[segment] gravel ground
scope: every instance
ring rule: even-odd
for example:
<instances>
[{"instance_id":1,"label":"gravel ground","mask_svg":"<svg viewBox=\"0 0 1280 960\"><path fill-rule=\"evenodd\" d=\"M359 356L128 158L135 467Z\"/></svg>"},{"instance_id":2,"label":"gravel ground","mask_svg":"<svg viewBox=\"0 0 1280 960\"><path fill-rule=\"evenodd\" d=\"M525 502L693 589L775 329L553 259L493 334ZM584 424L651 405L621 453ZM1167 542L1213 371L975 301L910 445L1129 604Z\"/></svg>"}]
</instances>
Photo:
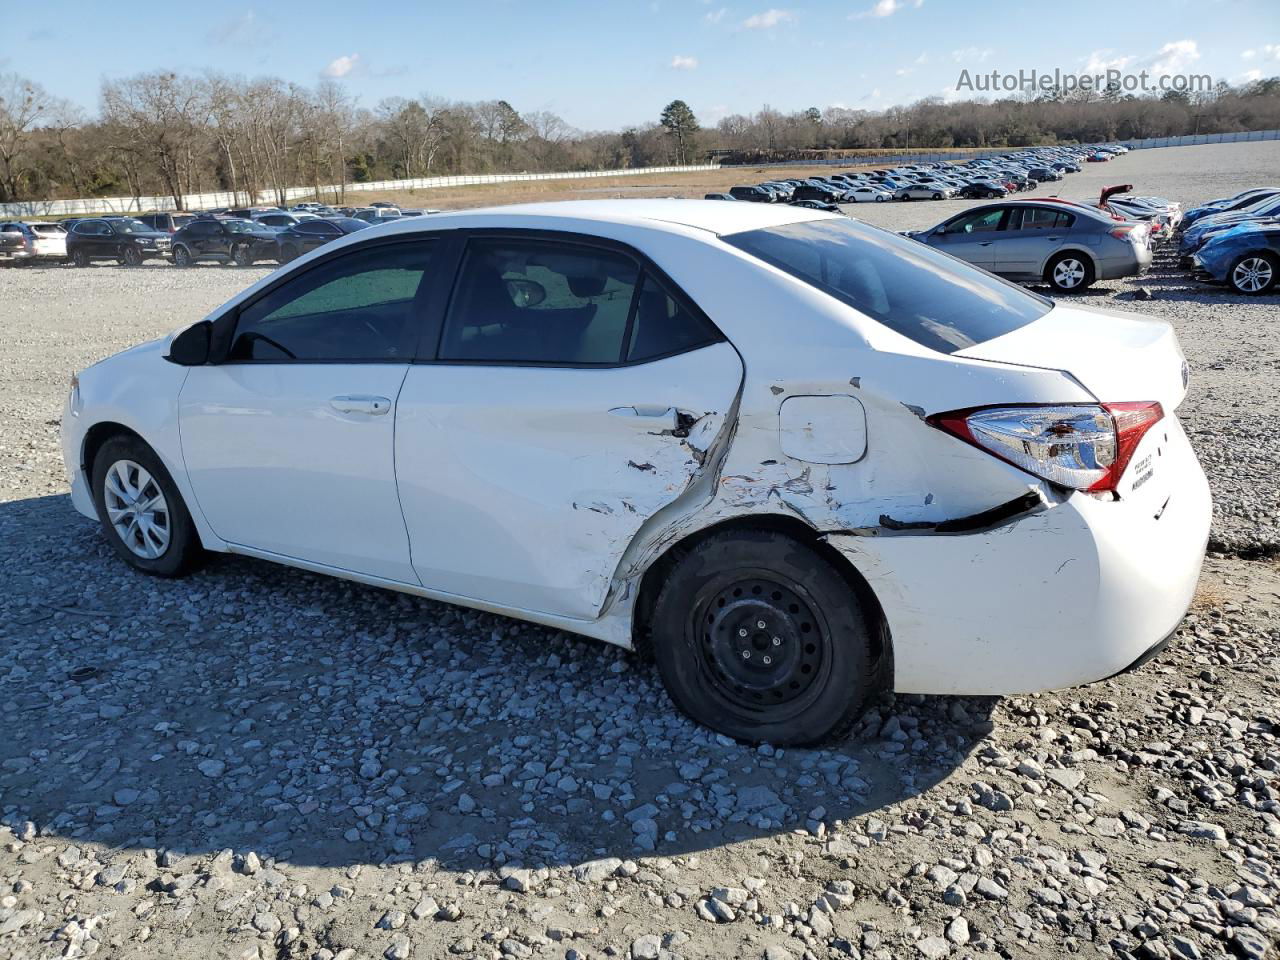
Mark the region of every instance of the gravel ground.
<instances>
[{"instance_id":1,"label":"gravel ground","mask_svg":"<svg viewBox=\"0 0 1280 960\"><path fill-rule=\"evenodd\" d=\"M705 732L673 711L651 667L620 651L533 626L240 558L216 558L191 580L164 582L131 574L67 501L56 426L71 371L194 318L264 273L261 268L30 268L0 271L0 804L0 957L423 958L458 957L788 958L1263 957L1280 933L1280 752L1276 751L1280 582L1277 483L1280 353L1273 331L1280 297L1250 301L1193 285L1164 261L1144 282L1156 299L1132 302L1133 282L1108 283L1078 301L1160 315L1175 323L1193 368L1192 393L1181 409L1219 501L1201 595L1170 650L1140 671L1077 691L1010 699L885 697L847 741L824 750L747 749ZM1190 203L1275 178L1280 144L1176 148L1129 155L1058 184L1065 196L1088 198L1104 183L1124 182ZM859 206L857 214L897 230L933 224L961 203Z\"/></svg>"}]
</instances>

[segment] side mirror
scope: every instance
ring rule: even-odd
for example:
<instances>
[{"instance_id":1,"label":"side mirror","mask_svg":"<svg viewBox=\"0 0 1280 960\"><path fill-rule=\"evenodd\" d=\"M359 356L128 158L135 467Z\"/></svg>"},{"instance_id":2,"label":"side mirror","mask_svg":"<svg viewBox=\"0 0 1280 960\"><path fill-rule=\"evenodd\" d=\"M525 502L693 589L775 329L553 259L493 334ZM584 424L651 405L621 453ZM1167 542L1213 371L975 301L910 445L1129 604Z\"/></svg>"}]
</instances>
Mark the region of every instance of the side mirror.
<instances>
[{"instance_id":1,"label":"side mirror","mask_svg":"<svg viewBox=\"0 0 1280 960\"><path fill-rule=\"evenodd\" d=\"M172 342L166 359L176 364L186 366L194 366L206 364L209 360L213 325L208 321L201 321L176 336Z\"/></svg>"},{"instance_id":2,"label":"side mirror","mask_svg":"<svg viewBox=\"0 0 1280 960\"><path fill-rule=\"evenodd\" d=\"M537 306L546 299L546 289L538 282L525 279L513 279L505 281L508 294L516 307L524 308Z\"/></svg>"}]
</instances>

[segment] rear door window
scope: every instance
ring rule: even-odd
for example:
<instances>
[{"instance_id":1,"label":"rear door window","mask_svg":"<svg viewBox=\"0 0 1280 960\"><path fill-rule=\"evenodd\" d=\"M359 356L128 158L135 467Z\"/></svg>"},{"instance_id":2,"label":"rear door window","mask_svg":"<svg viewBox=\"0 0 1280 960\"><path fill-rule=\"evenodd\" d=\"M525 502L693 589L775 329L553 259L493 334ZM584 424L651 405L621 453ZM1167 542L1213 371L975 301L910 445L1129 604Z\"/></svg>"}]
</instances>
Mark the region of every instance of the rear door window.
<instances>
[{"instance_id":1,"label":"rear door window","mask_svg":"<svg viewBox=\"0 0 1280 960\"><path fill-rule=\"evenodd\" d=\"M1054 303L918 242L844 217L771 227L722 237L726 242L823 291L860 312L920 344L943 353L952 353L994 338L1033 322L1051 309Z\"/></svg>"},{"instance_id":2,"label":"rear door window","mask_svg":"<svg viewBox=\"0 0 1280 960\"><path fill-rule=\"evenodd\" d=\"M639 279L639 265L627 255L591 246L557 241L482 238L470 240L445 323L440 350L440 359L503 363L533 363L571 366L617 364L623 361L628 322Z\"/></svg>"}]
</instances>

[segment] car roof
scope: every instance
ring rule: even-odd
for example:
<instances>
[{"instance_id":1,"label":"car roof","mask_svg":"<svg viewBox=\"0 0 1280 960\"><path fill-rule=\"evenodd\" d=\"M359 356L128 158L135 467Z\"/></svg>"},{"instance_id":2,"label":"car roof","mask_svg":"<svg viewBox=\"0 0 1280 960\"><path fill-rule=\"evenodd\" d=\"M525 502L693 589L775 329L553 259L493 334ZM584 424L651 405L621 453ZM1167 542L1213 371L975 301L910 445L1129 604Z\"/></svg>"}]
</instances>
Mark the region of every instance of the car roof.
<instances>
[{"instance_id":1,"label":"car roof","mask_svg":"<svg viewBox=\"0 0 1280 960\"><path fill-rule=\"evenodd\" d=\"M546 202L444 212L428 218L401 218L390 229L403 231L492 226L536 228L546 221L577 221L581 223L619 223L675 232L679 226L718 234L731 234L773 226L829 218L838 215L787 205L724 202L712 200L654 199L617 199Z\"/></svg>"}]
</instances>

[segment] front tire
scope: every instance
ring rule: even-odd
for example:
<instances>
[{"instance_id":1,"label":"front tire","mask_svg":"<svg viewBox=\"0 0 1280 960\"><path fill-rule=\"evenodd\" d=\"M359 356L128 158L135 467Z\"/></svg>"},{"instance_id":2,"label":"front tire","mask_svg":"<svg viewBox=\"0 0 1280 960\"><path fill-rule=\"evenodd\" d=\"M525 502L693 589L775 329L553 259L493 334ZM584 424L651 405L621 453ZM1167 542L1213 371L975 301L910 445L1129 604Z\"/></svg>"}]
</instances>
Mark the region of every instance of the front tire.
<instances>
[{"instance_id":1,"label":"front tire","mask_svg":"<svg viewBox=\"0 0 1280 960\"><path fill-rule=\"evenodd\" d=\"M786 535L768 531L728 531L707 537L675 561L657 598L650 626L654 656L666 688L677 706L700 724L742 741L792 745L816 743L843 736L859 718L880 682L874 664L872 634L854 589L834 567L807 546Z\"/></svg>"},{"instance_id":2,"label":"front tire","mask_svg":"<svg viewBox=\"0 0 1280 960\"><path fill-rule=\"evenodd\" d=\"M1228 283L1237 293L1249 296L1256 296L1266 294L1275 288L1280 270L1280 263L1276 259L1261 253L1250 253L1238 259L1231 267L1227 275Z\"/></svg>"},{"instance_id":3,"label":"front tire","mask_svg":"<svg viewBox=\"0 0 1280 960\"><path fill-rule=\"evenodd\" d=\"M252 266L255 260L249 247L247 244L240 244L232 249L232 261L238 266L245 267Z\"/></svg>"},{"instance_id":4,"label":"front tire","mask_svg":"<svg viewBox=\"0 0 1280 960\"><path fill-rule=\"evenodd\" d=\"M122 252L121 261L125 266L134 267L141 265L143 259L141 254L137 247L131 245L125 247Z\"/></svg>"},{"instance_id":5,"label":"front tire","mask_svg":"<svg viewBox=\"0 0 1280 960\"><path fill-rule=\"evenodd\" d=\"M107 440L98 451L93 464L92 487L97 512L105 535L117 553L134 568L154 576L179 577L195 567L202 553L197 531L181 496L169 473L154 451L136 436L118 435Z\"/></svg>"},{"instance_id":6,"label":"front tire","mask_svg":"<svg viewBox=\"0 0 1280 960\"><path fill-rule=\"evenodd\" d=\"M182 268L186 268L192 266L194 262L192 255L186 246L180 244L173 249L172 259L175 266Z\"/></svg>"},{"instance_id":7,"label":"front tire","mask_svg":"<svg viewBox=\"0 0 1280 960\"><path fill-rule=\"evenodd\" d=\"M1055 256L1046 267L1045 279L1055 292L1070 294L1081 292L1094 282L1095 276L1092 262L1085 255L1072 252L1067 252Z\"/></svg>"}]
</instances>

